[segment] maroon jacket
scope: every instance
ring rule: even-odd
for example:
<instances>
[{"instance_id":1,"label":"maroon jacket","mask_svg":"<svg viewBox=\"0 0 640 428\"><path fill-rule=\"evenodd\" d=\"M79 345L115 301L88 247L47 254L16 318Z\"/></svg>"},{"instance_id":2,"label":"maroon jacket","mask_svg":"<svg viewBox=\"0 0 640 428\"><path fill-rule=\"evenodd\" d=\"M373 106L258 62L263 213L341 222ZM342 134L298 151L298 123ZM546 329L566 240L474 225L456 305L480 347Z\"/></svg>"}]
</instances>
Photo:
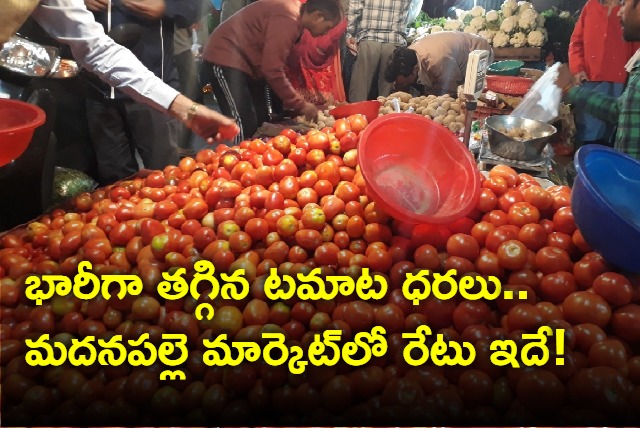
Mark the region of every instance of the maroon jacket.
<instances>
[{"instance_id":1,"label":"maroon jacket","mask_svg":"<svg viewBox=\"0 0 640 428\"><path fill-rule=\"evenodd\" d=\"M300 2L287 0L259 0L245 7L218 26L209 37L204 50L204 60L214 64L233 68L243 71L256 80L263 77L287 107L299 111L304 107L305 102L301 95L293 88L285 73L285 65L291 49L301 35L303 30L300 17Z\"/></svg>"}]
</instances>

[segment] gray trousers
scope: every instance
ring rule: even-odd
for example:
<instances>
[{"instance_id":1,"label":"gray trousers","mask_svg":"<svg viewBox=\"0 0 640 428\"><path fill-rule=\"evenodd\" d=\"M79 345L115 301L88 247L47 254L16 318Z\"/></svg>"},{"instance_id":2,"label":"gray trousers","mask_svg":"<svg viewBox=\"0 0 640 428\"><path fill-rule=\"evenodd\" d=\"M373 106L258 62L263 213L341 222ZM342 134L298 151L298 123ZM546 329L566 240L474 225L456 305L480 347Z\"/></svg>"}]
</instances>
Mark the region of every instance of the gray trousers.
<instances>
[{"instance_id":1,"label":"gray trousers","mask_svg":"<svg viewBox=\"0 0 640 428\"><path fill-rule=\"evenodd\" d=\"M349 88L349 102L356 102L368 100L371 87L377 76L377 89L373 97L382 96L387 97L393 90L393 83L384 81L384 73L388 61L397 45L390 43L384 43L367 40L363 40L358 43L358 53L352 70Z\"/></svg>"},{"instance_id":2,"label":"gray trousers","mask_svg":"<svg viewBox=\"0 0 640 428\"><path fill-rule=\"evenodd\" d=\"M146 105L134 102L112 101L105 102L87 98L87 117L92 140L98 164L99 181L103 185L109 184L137 173L139 168L135 155L136 150L143 163L143 167L149 169L161 169L170 164L177 164L179 160L177 149L178 127L178 121Z\"/></svg>"}]
</instances>

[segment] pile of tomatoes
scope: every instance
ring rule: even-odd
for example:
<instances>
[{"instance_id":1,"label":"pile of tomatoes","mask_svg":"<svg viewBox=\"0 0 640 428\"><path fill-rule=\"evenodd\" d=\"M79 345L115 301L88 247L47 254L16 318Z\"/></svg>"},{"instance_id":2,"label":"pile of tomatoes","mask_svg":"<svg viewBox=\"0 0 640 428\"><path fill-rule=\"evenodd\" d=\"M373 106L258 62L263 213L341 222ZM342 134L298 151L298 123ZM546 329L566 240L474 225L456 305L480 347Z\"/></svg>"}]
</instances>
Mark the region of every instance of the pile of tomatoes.
<instances>
[{"instance_id":1,"label":"pile of tomatoes","mask_svg":"<svg viewBox=\"0 0 640 428\"><path fill-rule=\"evenodd\" d=\"M588 246L574 223L568 186L542 187L534 178L505 166L494 167L483 183L478 204L470 215L447 225L412 225L395 221L367 197L367 188L357 164L357 144L367 118L356 115L336 121L334 127L299 135L290 129L271 139L243 141L238 147L219 146L181 160L179 164L76 197L71 210L58 209L0 237L0 317L2 410L5 421L14 425L81 424L186 424L194 425L263 423L344 425L350 422L396 425L499 424L505 423L590 424L633 421L640 419L640 278L619 273ZM309 367L303 375L291 375L286 368L257 364L209 368L202 361L202 339L225 333L237 340L259 340L262 332L283 332L291 344L308 345L316 334L327 329L340 330L345 339L379 324L386 329L389 352L365 367ZM186 334L190 349L185 381L158 381L162 367L31 367L25 363L25 339L48 334L64 342L89 335L106 338L119 333L127 340L148 332L156 342L164 332ZM264 279L272 267L285 274L307 273L318 266L324 275L359 275L364 267L387 278L390 290L383 301L361 301L351 296L328 301L269 301L264 294ZM218 273L243 269L252 291L243 301L214 299L215 318L198 322L193 313L196 306L209 298L163 301L155 290L164 273L183 267L190 271L199 259L212 260ZM83 302L73 296L55 297L38 307L24 296L26 277L31 274L76 274L79 261L91 261L94 274L137 274L145 285L142 295ZM439 300L432 296L417 306L403 297L401 287L406 274L418 270L498 277L506 290L527 292L526 300ZM520 340L522 333L535 332L542 325L565 329L565 364L517 368L497 367L490 363L490 343L498 338ZM448 340L472 341L478 356L470 367L409 366L402 358L403 334L425 324Z\"/></svg>"}]
</instances>

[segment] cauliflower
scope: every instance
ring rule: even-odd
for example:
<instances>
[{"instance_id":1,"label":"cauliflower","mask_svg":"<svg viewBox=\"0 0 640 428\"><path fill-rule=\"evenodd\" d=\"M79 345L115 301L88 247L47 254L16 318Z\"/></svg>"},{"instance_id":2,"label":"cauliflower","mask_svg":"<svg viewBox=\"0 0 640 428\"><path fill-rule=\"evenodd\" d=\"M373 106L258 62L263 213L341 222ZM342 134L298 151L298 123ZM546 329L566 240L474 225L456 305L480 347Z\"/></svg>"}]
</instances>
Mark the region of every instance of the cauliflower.
<instances>
[{"instance_id":1,"label":"cauliflower","mask_svg":"<svg viewBox=\"0 0 640 428\"><path fill-rule=\"evenodd\" d=\"M431 27L430 28L430 33L432 34L434 33L443 31L443 27L435 25Z\"/></svg>"},{"instance_id":2,"label":"cauliflower","mask_svg":"<svg viewBox=\"0 0 640 428\"><path fill-rule=\"evenodd\" d=\"M538 14L534 9L525 9L522 13L518 15L518 26L524 30L535 29L537 24L537 20Z\"/></svg>"},{"instance_id":3,"label":"cauliflower","mask_svg":"<svg viewBox=\"0 0 640 428\"><path fill-rule=\"evenodd\" d=\"M483 30L478 32L479 35L484 38L490 43L491 43L493 39L497 32L498 31L488 30Z\"/></svg>"},{"instance_id":4,"label":"cauliflower","mask_svg":"<svg viewBox=\"0 0 640 428\"><path fill-rule=\"evenodd\" d=\"M475 26L469 25L465 27L463 31L465 33L476 34L478 31Z\"/></svg>"},{"instance_id":5,"label":"cauliflower","mask_svg":"<svg viewBox=\"0 0 640 428\"><path fill-rule=\"evenodd\" d=\"M417 36L420 37L425 35L429 33L429 28L425 27L419 27L417 30Z\"/></svg>"},{"instance_id":6,"label":"cauliflower","mask_svg":"<svg viewBox=\"0 0 640 428\"><path fill-rule=\"evenodd\" d=\"M543 33L539 30L533 30L528 34L527 39L527 44L534 47L540 47L544 44L545 40L545 37Z\"/></svg>"},{"instance_id":7,"label":"cauliflower","mask_svg":"<svg viewBox=\"0 0 640 428\"><path fill-rule=\"evenodd\" d=\"M534 9L532 4L530 2L526 1L519 1L517 4L518 8L517 12L518 14L522 14L525 10L532 9Z\"/></svg>"},{"instance_id":8,"label":"cauliflower","mask_svg":"<svg viewBox=\"0 0 640 428\"><path fill-rule=\"evenodd\" d=\"M458 20L463 21L469 14L469 12L464 10L456 9L456 15Z\"/></svg>"},{"instance_id":9,"label":"cauliflower","mask_svg":"<svg viewBox=\"0 0 640 428\"><path fill-rule=\"evenodd\" d=\"M504 47L508 45L510 40L509 35L501 31L497 31L492 40L493 44L493 46L497 48L502 47Z\"/></svg>"},{"instance_id":10,"label":"cauliflower","mask_svg":"<svg viewBox=\"0 0 640 428\"><path fill-rule=\"evenodd\" d=\"M540 28L544 27L546 20L545 16L540 14L539 14L537 18L536 28Z\"/></svg>"},{"instance_id":11,"label":"cauliflower","mask_svg":"<svg viewBox=\"0 0 640 428\"><path fill-rule=\"evenodd\" d=\"M459 20L447 20L444 25L444 30L447 31L458 31L462 29L463 27L463 23Z\"/></svg>"},{"instance_id":12,"label":"cauliflower","mask_svg":"<svg viewBox=\"0 0 640 428\"><path fill-rule=\"evenodd\" d=\"M501 9L502 14L506 17L509 17L517 13L518 7L516 0L507 0L502 4Z\"/></svg>"},{"instance_id":13,"label":"cauliflower","mask_svg":"<svg viewBox=\"0 0 640 428\"><path fill-rule=\"evenodd\" d=\"M516 16L510 16L506 18L505 18L500 26L500 30L505 33L509 34L515 31L517 26L518 26L518 17Z\"/></svg>"},{"instance_id":14,"label":"cauliflower","mask_svg":"<svg viewBox=\"0 0 640 428\"><path fill-rule=\"evenodd\" d=\"M479 17L474 17L471 21L469 25L475 27L478 31L484 29L485 27L485 20L483 17L477 16Z\"/></svg>"},{"instance_id":15,"label":"cauliflower","mask_svg":"<svg viewBox=\"0 0 640 428\"><path fill-rule=\"evenodd\" d=\"M559 17L565 19L570 17L570 13L567 11L562 11L559 15Z\"/></svg>"},{"instance_id":16,"label":"cauliflower","mask_svg":"<svg viewBox=\"0 0 640 428\"><path fill-rule=\"evenodd\" d=\"M481 17L485 15L485 11L483 7L479 6L475 6L468 12L474 17Z\"/></svg>"},{"instance_id":17,"label":"cauliflower","mask_svg":"<svg viewBox=\"0 0 640 428\"><path fill-rule=\"evenodd\" d=\"M499 15L497 11L493 10L492 10L488 12L487 13L485 17L485 18L487 22L495 22L499 20Z\"/></svg>"},{"instance_id":18,"label":"cauliflower","mask_svg":"<svg viewBox=\"0 0 640 428\"><path fill-rule=\"evenodd\" d=\"M527 41L527 37L525 34L521 32L517 32L511 37L509 41L512 46L517 47L524 47Z\"/></svg>"}]
</instances>

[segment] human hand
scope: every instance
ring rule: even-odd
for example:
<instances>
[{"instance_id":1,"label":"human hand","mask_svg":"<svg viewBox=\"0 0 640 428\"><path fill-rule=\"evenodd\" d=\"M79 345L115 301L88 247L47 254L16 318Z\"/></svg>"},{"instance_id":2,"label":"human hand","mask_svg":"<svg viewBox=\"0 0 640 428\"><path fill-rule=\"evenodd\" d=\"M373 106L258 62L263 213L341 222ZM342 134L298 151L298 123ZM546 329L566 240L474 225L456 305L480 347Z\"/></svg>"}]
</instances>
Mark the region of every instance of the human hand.
<instances>
[{"instance_id":1,"label":"human hand","mask_svg":"<svg viewBox=\"0 0 640 428\"><path fill-rule=\"evenodd\" d=\"M226 140L233 140L239 132L239 128L233 120L203 105L198 104L181 94L179 94L169 108L169 113L173 116L179 119L194 132L207 140L207 143L212 144L215 142Z\"/></svg>"},{"instance_id":2,"label":"human hand","mask_svg":"<svg viewBox=\"0 0 640 428\"><path fill-rule=\"evenodd\" d=\"M564 64L559 67L559 71L558 75L556 79L556 85L562 89L563 93L569 90L575 83L575 79L571 72L570 72L569 68L567 64Z\"/></svg>"},{"instance_id":3,"label":"human hand","mask_svg":"<svg viewBox=\"0 0 640 428\"><path fill-rule=\"evenodd\" d=\"M109 0L85 0L85 5L87 9L93 12L98 12L103 11L107 9Z\"/></svg>"},{"instance_id":4,"label":"human hand","mask_svg":"<svg viewBox=\"0 0 640 428\"><path fill-rule=\"evenodd\" d=\"M581 71L574 75L574 80L576 85L579 85L588 80L588 79L587 75L585 71Z\"/></svg>"},{"instance_id":5,"label":"human hand","mask_svg":"<svg viewBox=\"0 0 640 428\"><path fill-rule=\"evenodd\" d=\"M315 122L316 121L318 117L319 111L316 105L307 102L300 112L301 115L304 115L307 120Z\"/></svg>"},{"instance_id":6,"label":"human hand","mask_svg":"<svg viewBox=\"0 0 640 428\"><path fill-rule=\"evenodd\" d=\"M358 50L358 48L356 40L354 37L351 37L347 39L346 43L349 50L354 56L357 56Z\"/></svg>"},{"instance_id":7,"label":"human hand","mask_svg":"<svg viewBox=\"0 0 640 428\"><path fill-rule=\"evenodd\" d=\"M122 5L127 8L141 16L148 19L160 19L164 14L166 5L164 0L122 0Z\"/></svg>"}]
</instances>

